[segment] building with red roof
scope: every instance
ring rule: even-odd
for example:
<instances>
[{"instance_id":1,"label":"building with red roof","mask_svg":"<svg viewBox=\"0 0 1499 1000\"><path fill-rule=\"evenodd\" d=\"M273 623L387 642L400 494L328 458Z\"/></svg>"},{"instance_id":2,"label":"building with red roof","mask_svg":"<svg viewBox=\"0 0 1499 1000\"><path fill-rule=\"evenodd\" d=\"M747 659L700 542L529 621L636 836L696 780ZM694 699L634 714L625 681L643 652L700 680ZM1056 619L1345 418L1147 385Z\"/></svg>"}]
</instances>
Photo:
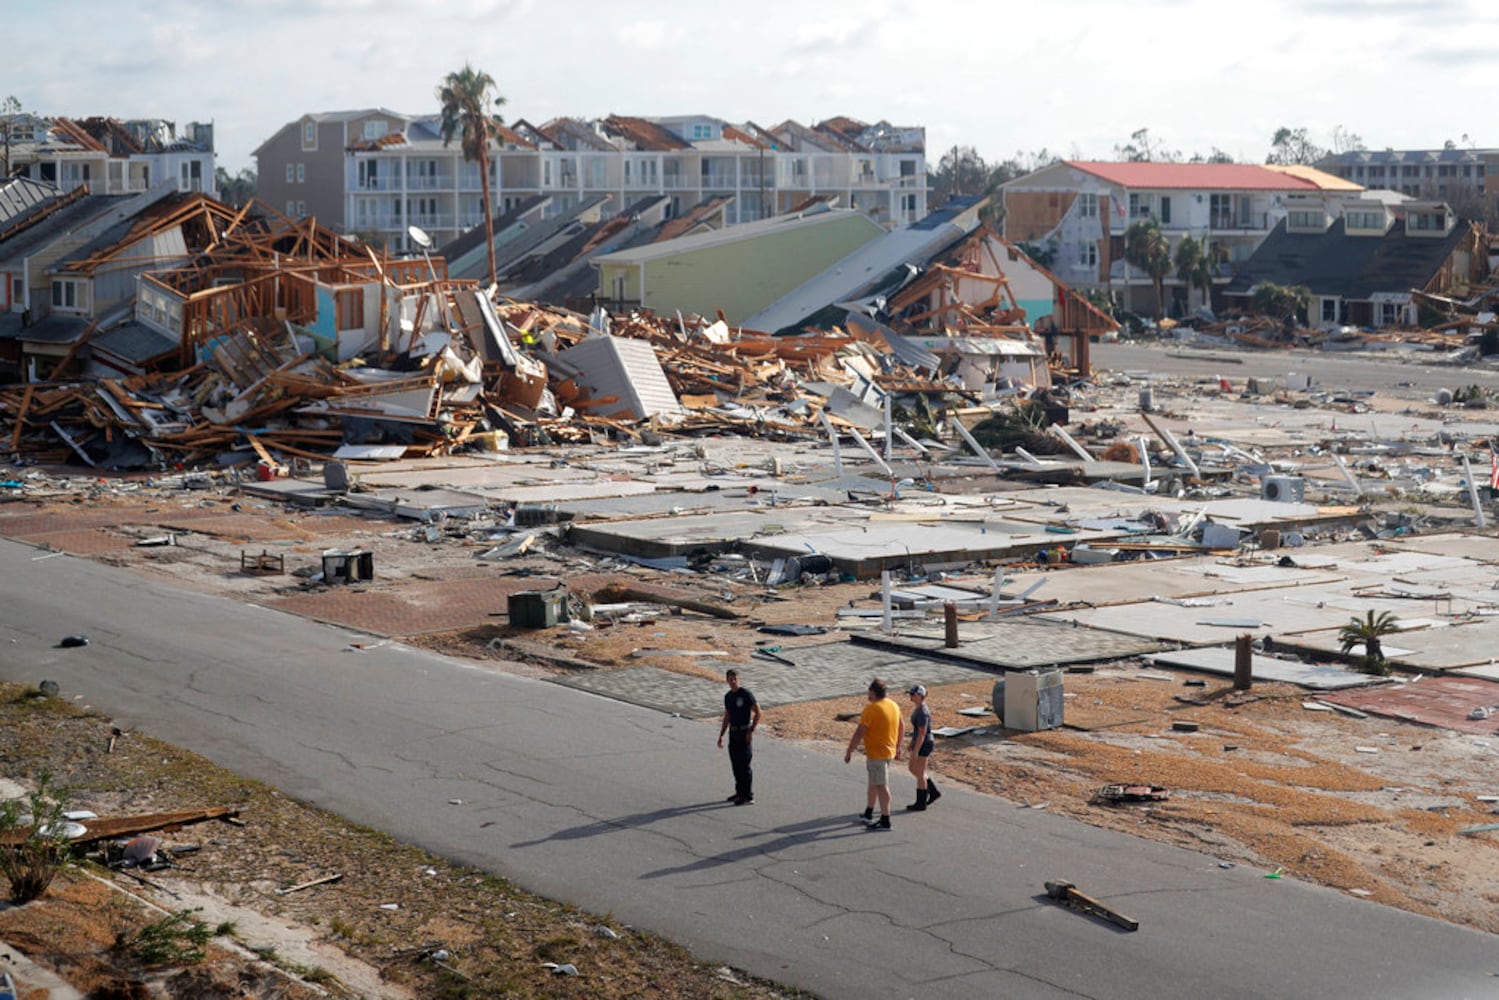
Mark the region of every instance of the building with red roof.
<instances>
[{"instance_id":1,"label":"building with red roof","mask_svg":"<svg viewBox=\"0 0 1499 1000\"><path fill-rule=\"evenodd\" d=\"M1005 238L1049 251L1052 269L1075 289L1106 289L1121 296L1126 309L1154 313L1154 292L1150 278L1124 261L1124 232L1133 222L1154 219L1174 248L1187 235L1207 244L1224 258L1216 284L1227 284L1236 263L1246 261L1276 226L1292 212L1339 216L1342 201L1358 197L1362 187L1308 167L1289 169L1255 164L1144 162L1059 161L1002 186ZM1190 291L1172 274L1166 280L1170 295L1167 311L1184 312L1190 303Z\"/></svg>"}]
</instances>

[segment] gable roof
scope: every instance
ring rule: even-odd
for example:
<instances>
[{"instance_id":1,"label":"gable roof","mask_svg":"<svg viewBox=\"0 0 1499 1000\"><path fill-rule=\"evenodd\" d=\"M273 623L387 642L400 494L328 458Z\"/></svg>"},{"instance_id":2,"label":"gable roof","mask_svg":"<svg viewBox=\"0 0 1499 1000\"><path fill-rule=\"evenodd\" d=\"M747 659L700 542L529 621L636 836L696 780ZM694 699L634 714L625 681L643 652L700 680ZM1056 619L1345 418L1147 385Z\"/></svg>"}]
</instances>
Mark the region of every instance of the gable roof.
<instances>
[{"instance_id":1,"label":"gable roof","mask_svg":"<svg viewBox=\"0 0 1499 1000\"><path fill-rule=\"evenodd\" d=\"M968 235L978 222L968 223L969 215L957 210L950 214L934 213L916 225L885 233L868 242L744 321L743 328L774 332L788 331L808 325L828 307L900 287L933 258ZM840 307L838 321L846 310Z\"/></svg>"},{"instance_id":2,"label":"gable roof","mask_svg":"<svg viewBox=\"0 0 1499 1000\"><path fill-rule=\"evenodd\" d=\"M690 148L690 145L668 129L656 123L643 118L626 116L611 115L601 122L606 131L616 134L632 143L640 150L677 150Z\"/></svg>"},{"instance_id":3,"label":"gable roof","mask_svg":"<svg viewBox=\"0 0 1499 1000\"><path fill-rule=\"evenodd\" d=\"M833 223L858 219L866 223L875 239L883 232L882 228L863 212L850 209L827 209L803 215L782 215L677 237L618 251L597 260L614 264L635 265L713 247L731 244L767 235L807 229Z\"/></svg>"},{"instance_id":4,"label":"gable roof","mask_svg":"<svg viewBox=\"0 0 1499 1000\"><path fill-rule=\"evenodd\" d=\"M1314 295L1337 296L1347 300L1365 301L1378 292L1404 293L1426 287L1458 245L1471 232L1469 225L1459 224L1446 237L1409 237L1403 220L1397 220L1384 237L1346 235L1342 218L1322 233L1290 233L1282 220L1249 259L1238 265L1237 274L1224 290L1228 294L1248 294L1254 286L1264 282L1307 286Z\"/></svg>"},{"instance_id":5,"label":"gable roof","mask_svg":"<svg viewBox=\"0 0 1499 1000\"><path fill-rule=\"evenodd\" d=\"M1260 165L1247 164L1132 162L1072 161L1061 161L1071 167L1094 175L1110 183L1131 189L1206 189L1239 190L1315 191L1320 187L1308 179Z\"/></svg>"}]
</instances>

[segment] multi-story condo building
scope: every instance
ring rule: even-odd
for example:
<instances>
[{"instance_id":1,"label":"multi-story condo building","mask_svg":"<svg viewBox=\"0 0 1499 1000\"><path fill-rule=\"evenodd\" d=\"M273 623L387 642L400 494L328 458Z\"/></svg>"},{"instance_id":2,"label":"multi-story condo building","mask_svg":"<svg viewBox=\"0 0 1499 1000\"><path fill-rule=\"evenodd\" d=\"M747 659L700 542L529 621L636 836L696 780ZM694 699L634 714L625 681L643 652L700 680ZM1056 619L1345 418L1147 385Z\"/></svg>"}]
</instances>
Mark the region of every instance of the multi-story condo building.
<instances>
[{"instance_id":1,"label":"multi-story condo building","mask_svg":"<svg viewBox=\"0 0 1499 1000\"><path fill-rule=\"evenodd\" d=\"M179 192L216 194L213 124L188 123L180 135L175 124L161 119L51 118L22 113L0 117L0 137L4 137L9 174L53 184L64 193L85 185L93 195L139 194L168 179L175 179Z\"/></svg>"},{"instance_id":2,"label":"multi-story condo building","mask_svg":"<svg viewBox=\"0 0 1499 1000\"><path fill-rule=\"evenodd\" d=\"M1070 285L1080 289L1106 289L1119 294L1126 308L1152 312L1153 285L1149 277L1125 261L1124 234L1135 221L1154 219L1173 249L1188 235L1210 247L1221 262L1215 283L1226 284L1236 263L1247 260L1277 225L1287 218L1339 216L1341 201L1359 196L1360 186L1309 167L1277 167L1243 164L1060 161L1003 185L1004 236L1012 241L1037 245L1051 252L1051 269ZM1180 309L1185 307L1189 291L1172 273L1164 281Z\"/></svg>"},{"instance_id":3,"label":"multi-story condo building","mask_svg":"<svg viewBox=\"0 0 1499 1000\"><path fill-rule=\"evenodd\" d=\"M725 222L735 224L781 214L817 196L837 195L843 206L866 212L887 228L899 228L926 215L925 129L833 118L811 127L788 121L769 129L696 115L655 118L616 116L590 121L562 117L537 126L521 119L500 129L490 161L491 198L497 215L537 195L549 195L547 214L562 214L603 195L614 212L653 194L668 197L668 218L710 198L729 198ZM440 245L484 221L478 164L465 160L459 142L443 143L438 115L408 116L381 109L306 115L286 125L255 151L258 168L257 196L271 206L404 250L412 249L407 230L414 224Z\"/></svg>"},{"instance_id":4,"label":"multi-story condo building","mask_svg":"<svg viewBox=\"0 0 1499 1000\"><path fill-rule=\"evenodd\" d=\"M1464 149L1452 147L1432 150L1355 150L1329 155L1316 164L1320 169L1368 188L1393 190L1414 198L1461 201L1464 193L1487 195L1499 194L1499 149Z\"/></svg>"}]
</instances>

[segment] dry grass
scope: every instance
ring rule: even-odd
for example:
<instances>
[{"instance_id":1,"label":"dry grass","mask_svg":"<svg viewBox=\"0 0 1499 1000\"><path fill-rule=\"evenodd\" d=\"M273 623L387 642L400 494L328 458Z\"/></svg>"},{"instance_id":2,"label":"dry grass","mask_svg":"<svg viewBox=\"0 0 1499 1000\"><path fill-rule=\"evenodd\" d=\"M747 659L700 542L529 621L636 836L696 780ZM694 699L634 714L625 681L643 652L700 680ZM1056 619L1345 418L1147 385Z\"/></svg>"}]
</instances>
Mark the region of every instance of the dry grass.
<instances>
[{"instance_id":1,"label":"dry grass","mask_svg":"<svg viewBox=\"0 0 1499 1000\"><path fill-rule=\"evenodd\" d=\"M53 699L22 698L17 685L0 685L0 755L12 780L32 780L45 769L69 792L71 806L116 815L226 804L240 806L246 826L212 823L168 836L166 844L197 843L202 848L150 880L211 895L233 905L308 927L349 955L376 968L393 991L423 997L569 997L764 998L796 995L741 976L731 983L672 943L616 925L617 940L594 931L606 919L522 891L502 879L439 858L295 801L266 786L226 772L203 758L137 733L128 733L106 754L110 721ZM143 983L174 997L245 996L300 998L321 995L298 976L326 982L315 968L279 968L275 955L259 961L240 950L215 947L203 967L148 971L113 946L117 938L161 918L174 901L86 862L63 872L41 901L0 911L0 938L85 991ZM339 883L282 897L273 890L337 871L345 875ZM571 961L583 975L555 978L540 962ZM449 950L452 972L420 957L436 946ZM393 886L400 886L400 909L384 910ZM214 983L247 983L241 992L218 993Z\"/></svg>"}]
</instances>

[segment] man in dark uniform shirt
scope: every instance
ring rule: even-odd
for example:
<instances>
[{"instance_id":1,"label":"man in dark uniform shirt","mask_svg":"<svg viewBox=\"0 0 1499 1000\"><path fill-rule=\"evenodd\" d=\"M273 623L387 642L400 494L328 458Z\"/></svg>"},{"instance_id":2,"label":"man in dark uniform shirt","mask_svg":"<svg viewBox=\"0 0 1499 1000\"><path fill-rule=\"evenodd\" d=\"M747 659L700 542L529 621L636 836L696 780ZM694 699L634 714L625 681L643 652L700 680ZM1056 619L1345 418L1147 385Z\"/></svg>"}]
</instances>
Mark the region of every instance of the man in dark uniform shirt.
<instances>
[{"instance_id":1,"label":"man in dark uniform shirt","mask_svg":"<svg viewBox=\"0 0 1499 1000\"><path fill-rule=\"evenodd\" d=\"M744 805L753 802L752 773L752 735L761 718L761 710L753 694L747 689L740 686L737 671L729 668L725 676L729 689L724 698L725 707L717 746L723 748L725 732L729 737L729 753L735 781L735 793L727 800L736 805Z\"/></svg>"}]
</instances>

